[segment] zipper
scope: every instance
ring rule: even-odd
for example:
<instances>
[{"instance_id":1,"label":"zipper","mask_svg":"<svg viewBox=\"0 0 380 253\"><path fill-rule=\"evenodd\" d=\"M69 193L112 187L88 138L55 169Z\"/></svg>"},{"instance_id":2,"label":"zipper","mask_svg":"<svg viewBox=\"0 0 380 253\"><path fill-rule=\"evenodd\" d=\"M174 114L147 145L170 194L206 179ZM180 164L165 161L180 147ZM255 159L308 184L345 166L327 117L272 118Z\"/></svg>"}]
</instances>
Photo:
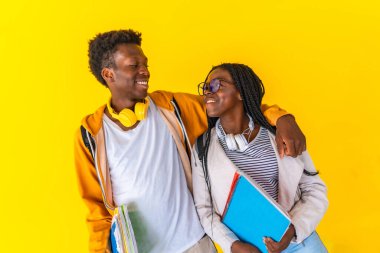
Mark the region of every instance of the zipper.
<instances>
[{"instance_id":1,"label":"zipper","mask_svg":"<svg viewBox=\"0 0 380 253\"><path fill-rule=\"evenodd\" d=\"M86 129L86 134L90 144L91 152L93 155L94 163L98 178L99 183L101 188L103 199L105 201L103 201L107 209L114 210L114 208L109 205L107 200L105 192L103 183L100 176L100 172L98 167L97 158L97 146L93 147L92 141L93 137L91 136L87 130ZM95 139L94 142L95 144Z\"/></svg>"},{"instance_id":2,"label":"zipper","mask_svg":"<svg viewBox=\"0 0 380 253\"><path fill-rule=\"evenodd\" d=\"M185 145L187 144L188 147L190 152L193 157L196 167L197 165L196 158L191 146L190 141L187 134L185 127L180 115L179 110L175 101L173 100L170 101L174 108L175 113L177 117L178 122L181 128L182 133L183 133Z\"/></svg>"},{"instance_id":3,"label":"zipper","mask_svg":"<svg viewBox=\"0 0 380 253\"><path fill-rule=\"evenodd\" d=\"M190 153L191 151L191 146L189 138L189 136L187 136L186 128L185 127L185 123L184 125L176 103L172 100L171 99L170 104L171 102L174 108L175 115L177 116L178 122L181 128L182 133L185 138L185 143L189 147Z\"/></svg>"},{"instance_id":4,"label":"zipper","mask_svg":"<svg viewBox=\"0 0 380 253\"><path fill-rule=\"evenodd\" d=\"M175 113L177 117L179 124L181 128L181 130L183 134L185 143L189 145L188 140L188 138L185 127L184 126L183 122L180 115L179 110L176 104L173 100L169 101L171 102L174 108Z\"/></svg>"}]
</instances>

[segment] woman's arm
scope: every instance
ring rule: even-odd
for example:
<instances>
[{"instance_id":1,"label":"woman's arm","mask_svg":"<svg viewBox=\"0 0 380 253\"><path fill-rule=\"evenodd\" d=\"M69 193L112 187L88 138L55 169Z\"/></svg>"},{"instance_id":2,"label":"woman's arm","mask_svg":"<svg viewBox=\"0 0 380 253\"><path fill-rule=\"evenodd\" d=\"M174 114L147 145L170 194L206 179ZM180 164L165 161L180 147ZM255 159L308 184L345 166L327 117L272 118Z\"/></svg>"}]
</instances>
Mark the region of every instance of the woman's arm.
<instances>
[{"instance_id":1,"label":"woman's arm","mask_svg":"<svg viewBox=\"0 0 380 253\"><path fill-rule=\"evenodd\" d=\"M316 228L326 211L328 206L327 191L325 184L318 175L310 176L303 173L299 182L299 186L301 193L301 198L292 208L289 213L292 219L292 222L295 228L296 234L296 242L301 242L313 232ZM317 172L307 151L300 156L300 158L304 164L304 169L310 172Z\"/></svg>"},{"instance_id":2,"label":"woman's arm","mask_svg":"<svg viewBox=\"0 0 380 253\"><path fill-rule=\"evenodd\" d=\"M202 225L205 231L211 239L221 246L224 253L230 253L232 244L234 242L238 239L234 233L230 230L222 223L219 215L212 208L210 195L207 187L201 162L198 158L198 154L194 147L194 152L192 156L192 166L193 188L194 200L197 211Z\"/></svg>"}]
</instances>

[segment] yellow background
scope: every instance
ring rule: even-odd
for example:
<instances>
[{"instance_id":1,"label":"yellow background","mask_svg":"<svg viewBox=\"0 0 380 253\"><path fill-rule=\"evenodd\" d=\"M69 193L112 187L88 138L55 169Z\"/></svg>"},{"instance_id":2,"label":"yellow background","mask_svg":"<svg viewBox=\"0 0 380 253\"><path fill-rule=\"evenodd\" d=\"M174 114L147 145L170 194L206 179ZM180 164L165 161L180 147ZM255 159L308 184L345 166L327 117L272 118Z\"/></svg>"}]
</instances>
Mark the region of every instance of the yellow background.
<instances>
[{"instance_id":1,"label":"yellow background","mask_svg":"<svg viewBox=\"0 0 380 253\"><path fill-rule=\"evenodd\" d=\"M148 57L151 73L150 91L162 89L195 93L197 84L204 79L211 66L224 62L238 62L250 65L262 79L267 89L266 102L270 104L276 103L293 113L307 136L308 146L316 165L329 188L330 207L317 230L331 252L380 252L378 245L380 221L379 193L380 165L379 109L380 5L376 0L262 1L209 1L205 0L137 1L72 1L17 0L2 2L0 10L1 118L1 227L0 238L1 252L86 252L88 235L85 223L86 208L79 197L73 162L73 136L83 116L92 112L108 98L108 91L88 72L87 55L87 41L97 33L119 28L133 28L143 33L143 49Z\"/></svg>"}]
</instances>

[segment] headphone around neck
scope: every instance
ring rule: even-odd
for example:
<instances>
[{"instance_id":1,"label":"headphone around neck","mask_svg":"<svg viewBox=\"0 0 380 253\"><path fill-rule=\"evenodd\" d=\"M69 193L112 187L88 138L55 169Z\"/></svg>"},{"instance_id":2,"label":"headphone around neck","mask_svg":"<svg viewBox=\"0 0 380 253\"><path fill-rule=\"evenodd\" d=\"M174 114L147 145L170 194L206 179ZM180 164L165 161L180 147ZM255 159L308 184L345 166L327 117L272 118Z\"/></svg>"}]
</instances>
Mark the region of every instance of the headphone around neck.
<instances>
[{"instance_id":1,"label":"headphone around neck","mask_svg":"<svg viewBox=\"0 0 380 253\"><path fill-rule=\"evenodd\" d=\"M217 135L219 138L223 138L223 134L225 136L225 140L228 150L233 151L237 151L244 152L248 147L248 142L244 136L243 134L226 134L224 131L223 127L221 125L220 120L219 118L216 124L216 131ZM251 133L254 129L254 124L253 120L251 116L247 114L249 118L249 130ZM218 126L220 124L222 130L220 130Z\"/></svg>"},{"instance_id":2,"label":"headphone around neck","mask_svg":"<svg viewBox=\"0 0 380 253\"><path fill-rule=\"evenodd\" d=\"M111 106L111 99L109 99L107 103L107 107L109 112L113 118L119 120L119 121L123 126L127 127L131 127L136 124L137 121L140 121L146 118L149 106L149 101L146 97L143 102L139 102L135 104L135 106L134 111L131 110L127 108L124 109L118 113L115 112Z\"/></svg>"}]
</instances>

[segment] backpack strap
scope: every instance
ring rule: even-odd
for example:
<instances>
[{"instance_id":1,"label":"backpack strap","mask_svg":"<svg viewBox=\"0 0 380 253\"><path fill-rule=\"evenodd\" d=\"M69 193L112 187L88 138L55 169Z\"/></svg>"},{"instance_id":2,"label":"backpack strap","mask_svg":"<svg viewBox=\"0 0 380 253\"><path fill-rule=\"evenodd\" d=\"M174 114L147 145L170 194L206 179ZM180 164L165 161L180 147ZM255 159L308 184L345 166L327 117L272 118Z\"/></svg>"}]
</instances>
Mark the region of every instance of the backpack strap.
<instances>
[{"instance_id":1,"label":"backpack strap","mask_svg":"<svg viewBox=\"0 0 380 253\"><path fill-rule=\"evenodd\" d=\"M201 152L199 151L203 151L204 146L206 141L206 135L205 133L203 134L196 139L196 143L195 148L198 155L198 159L202 162L204 161L202 161Z\"/></svg>"},{"instance_id":2,"label":"backpack strap","mask_svg":"<svg viewBox=\"0 0 380 253\"><path fill-rule=\"evenodd\" d=\"M82 126L80 127L82 139L86 147L89 151L93 159L94 159L95 145L95 143L89 132Z\"/></svg>"}]
</instances>

